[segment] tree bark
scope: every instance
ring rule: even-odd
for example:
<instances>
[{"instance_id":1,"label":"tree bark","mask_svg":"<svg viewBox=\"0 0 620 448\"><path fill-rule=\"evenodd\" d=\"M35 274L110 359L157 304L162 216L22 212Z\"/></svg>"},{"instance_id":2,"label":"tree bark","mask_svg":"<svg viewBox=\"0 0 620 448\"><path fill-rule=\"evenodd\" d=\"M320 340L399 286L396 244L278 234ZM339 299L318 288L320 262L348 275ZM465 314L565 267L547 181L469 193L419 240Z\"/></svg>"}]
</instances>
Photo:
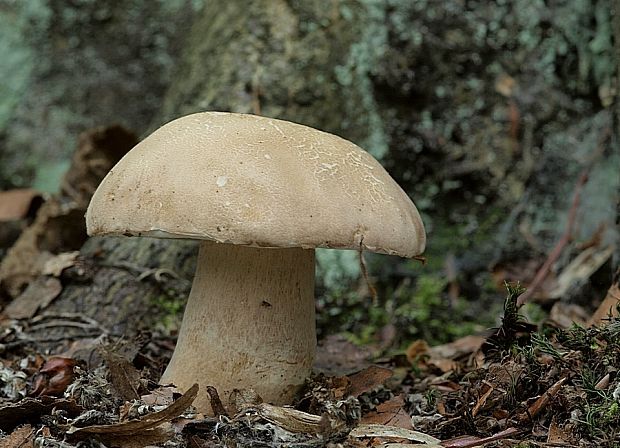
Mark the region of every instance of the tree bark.
<instances>
[{"instance_id":1,"label":"tree bark","mask_svg":"<svg viewBox=\"0 0 620 448\"><path fill-rule=\"evenodd\" d=\"M355 83L355 79L365 77L366 73L351 73L352 83L340 85L333 67L345 63L358 36L356 17L366 14L364 7L356 2L326 2L319 0L291 3L281 0L266 0L248 2L240 1L209 2L193 24L180 65L164 102L160 117L152 127L157 127L168 119L199 110L216 110L260 113L287 119L337 133L356 141L370 140L377 131L370 122L372 101L362 98L360 86ZM77 313L96 320L112 334L130 334L141 329L166 326L172 309L179 315L178 303L184 303L193 277L197 247L195 242L146 238L90 238L80 252L85 273L77 276L74 268L66 278L64 291L45 312L52 313ZM152 275L144 276L150 269L153 273L173 271L175 277L159 276L160 282ZM73 338L88 334L79 331L65 330ZM347 6L348 19L343 17L341 8ZM178 320L165 329L174 330L178 325Z\"/></svg>"},{"instance_id":2,"label":"tree bark","mask_svg":"<svg viewBox=\"0 0 620 448\"><path fill-rule=\"evenodd\" d=\"M232 0L224 2L209 2L195 18L163 105L151 127L155 128L174 117L202 110L215 110L258 113L310 125L348 138L382 159L389 171L413 198L430 230L428 257L431 267L441 266L446 253L455 252L459 275L474 297L479 297L478 285L489 284L487 267L493 258L509 260L546 254L561 234L575 179L586 162L593 166L584 195L589 195L579 212L578 240L588 240L602 222L607 228L604 244L619 242L611 204L616 202L618 154L605 142L600 152L601 135L613 124L611 114L597 99L598 83L610 76L607 46L595 53L582 38L604 14L594 15L594 7L608 12L612 1L604 0L583 8L577 18L570 2L554 4L553 9L531 5L521 11L520 3L412 2L325 0ZM175 299L187 293L196 254L195 243L172 240L119 238L89 240L80 251L90 275L65 280L65 290L47 311L84 313L115 333L123 333L166 321L163 316L182 302ZM143 275L147 269L172 269L182 280L173 281ZM383 269L389 275L416 275L411 265L401 264L398 269ZM599 154L593 162L587 154ZM606 44L605 35L597 43Z\"/></svg>"}]
</instances>

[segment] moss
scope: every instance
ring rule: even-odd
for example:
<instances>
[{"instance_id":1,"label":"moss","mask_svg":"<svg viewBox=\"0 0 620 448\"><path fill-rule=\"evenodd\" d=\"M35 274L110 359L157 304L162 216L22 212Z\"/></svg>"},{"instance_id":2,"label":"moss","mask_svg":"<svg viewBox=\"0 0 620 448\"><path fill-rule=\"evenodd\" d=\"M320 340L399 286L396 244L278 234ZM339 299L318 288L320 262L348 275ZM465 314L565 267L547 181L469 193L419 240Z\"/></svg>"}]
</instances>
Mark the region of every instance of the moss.
<instances>
[{"instance_id":1,"label":"moss","mask_svg":"<svg viewBox=\"0 0 620 448\"><path fill-rule=\"evenodd\" d=\"M155 327L166 334L170 334L180 328L181 318L185 304L185 300L179 298L169 294L162 294L152 298L151 304L154 308L154 316L157 316L154 323Z\"/></svg>"}]
</instances>

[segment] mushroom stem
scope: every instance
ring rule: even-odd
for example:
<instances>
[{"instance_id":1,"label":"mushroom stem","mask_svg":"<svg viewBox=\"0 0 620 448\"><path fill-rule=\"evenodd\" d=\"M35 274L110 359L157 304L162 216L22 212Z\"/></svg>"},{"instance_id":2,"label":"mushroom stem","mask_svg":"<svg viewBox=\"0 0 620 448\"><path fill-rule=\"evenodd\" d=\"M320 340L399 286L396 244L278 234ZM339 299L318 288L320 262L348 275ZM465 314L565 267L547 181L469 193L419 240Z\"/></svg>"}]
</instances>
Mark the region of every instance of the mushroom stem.
<instances>
[{"instance_id":1,"label":"mushroom stem","mask_svg":"<svg viewBox=\"0 0 620 448\"><path fill-rule=\"evenodd\" d=\"M253 388L265 401L277 404L287 404L303 384L306 377L310 374L316 347L314 289L314 250L296 248L266 249L208 242L201 242L196 274L188 300L176 347L171 360L161 379L162 384L173 383L184 391L197 382L202 386L194 405L202 412L212 413L205 386L215 386L225 403L231 390Z\"/></svg>"}]
</instances>

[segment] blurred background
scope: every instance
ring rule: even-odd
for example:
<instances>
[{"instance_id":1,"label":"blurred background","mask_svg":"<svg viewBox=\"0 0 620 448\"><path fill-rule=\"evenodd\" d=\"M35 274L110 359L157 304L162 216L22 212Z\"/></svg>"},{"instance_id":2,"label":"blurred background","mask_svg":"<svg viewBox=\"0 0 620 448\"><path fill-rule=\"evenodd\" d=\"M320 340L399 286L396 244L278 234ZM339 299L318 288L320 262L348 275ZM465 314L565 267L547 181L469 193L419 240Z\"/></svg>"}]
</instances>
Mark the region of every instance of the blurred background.
<instances>
[{"instance_id":1,"label":"blurred background","mask_svg":"<svg viewBox=\"0 0 620 448\"><path fill-rule=\"evenodd\" d=\"M419 338L435 344L498 325L505 295L504 281L519 281L529 286L552 254L549 272L536 287L525 313L532 319L586 318L605 296L618 262L618 199L620 184L618 73L620 46L613 41L620 31L612 0L250 0L0 0L0 191L31 188L28 199L0 198L0 219L19 223L1 238L0 304L9 305L42 271L8 259L22 231L36 222L31 199L55 197L63 207L76 196L69 194L81 165L98 174L111 152L119 157L138 139L175 117L198 111L213 110L260 114L306 124L350 139L374 155L413 199L423 216L428 235L427 263L366 254L370 282L379 293L373 300L356 252L320 250L317 285L319 337L343 333L349 341L395 349ZM51 256L79 249L87 274L65 275L49 309L70 310L98 316L119 334L147 325L174 335L193 272L195 243L123 238L86 240L80 212L66 215L47 221L29 244ZM136 273L164 267L175 273L168 283L136 281ZM29 202L20 214L2 213L2 205ZM86 152L90 158L85 166L78 156Z\"/></svg>"}]
</instances>

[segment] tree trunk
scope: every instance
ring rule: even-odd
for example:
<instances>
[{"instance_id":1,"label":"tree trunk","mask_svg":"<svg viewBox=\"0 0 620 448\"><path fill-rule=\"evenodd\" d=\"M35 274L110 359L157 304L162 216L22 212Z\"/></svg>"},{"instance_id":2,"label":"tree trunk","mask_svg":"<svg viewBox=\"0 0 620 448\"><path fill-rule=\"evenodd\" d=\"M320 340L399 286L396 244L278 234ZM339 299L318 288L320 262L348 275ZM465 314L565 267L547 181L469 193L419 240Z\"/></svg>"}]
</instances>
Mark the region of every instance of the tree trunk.
<instances>
[{"instance_id":1,"label":"tree trunk","mask_svg":"<svg viewBox=\"0 0 620 448\"><path fill-rule=\"evenodd\" d=\"M430 231L427 255L431 269L440 270L446 253L454 253L464 293L476 298L489 282L487 267L491 261L542 258L562 234L577 175L587 163L592 167L578 216L577 240L589 240L601 224L605 226L603 244L618 243L614 206L618 189L617 168L620 158L603 137L613 123L611 111L598 98L613 77L613 48L608 34L610 1L593 2L576 14L571 2L553 4L553 11L535 4L522 8L520 2L413 2L325 0L234 0L209 3L196 15L161 110L152 128L183 114L204 110L258 113L307 124L346 137L378 156L417 204ZM116 334L156 324L169 324L163 316L178 306L192 276L196 245L191 242L139 238L90 239L81 250L89 275L65 280L65 290L47 311L77 312L93 318ZM382 258L382 272L393 277L416 275L411 264L391 265L398 261ZM183 280L167 280L167 275L141 276L150 268L172 269ZM583 40L592 34L596 22L596 48Z\"/></svg>"},{"instance_id":2,"label":"tree trunk","mask_svg":"<svg viewBox=\"0 0 620 448\"><path fill-rule=\"evenodd\" d=\"M296 121L340 134L360 142L372 141L374 134L383 132L373 122L373 98L363 98L363 89L357 78L367 78L367 73L351 69L348 85L339 85L337 72L331 68L346 62L360 33L355 18L367 12L358 2L326 2L318 0L298 3L295 8L283 0L239 1L209 2L194 24L186 44L182 60L164 103L160 120L153 127L177 116L203 109L260 113ZM196 242L147 238L107 237L90 239L81 250L82 264L68 271L63 292L45 312L50 313L78 313L95 320L112 334L123 334L157 326L175 329L179 321L170 321L170 313L179 314L179 306L189 292L197 250ZM95 334L78 329L71 336ZM349 16L345 20L341 10L346 5ZM376 153L384 152L384 146L378 145Z\"/></svg>"}]
</instances>

